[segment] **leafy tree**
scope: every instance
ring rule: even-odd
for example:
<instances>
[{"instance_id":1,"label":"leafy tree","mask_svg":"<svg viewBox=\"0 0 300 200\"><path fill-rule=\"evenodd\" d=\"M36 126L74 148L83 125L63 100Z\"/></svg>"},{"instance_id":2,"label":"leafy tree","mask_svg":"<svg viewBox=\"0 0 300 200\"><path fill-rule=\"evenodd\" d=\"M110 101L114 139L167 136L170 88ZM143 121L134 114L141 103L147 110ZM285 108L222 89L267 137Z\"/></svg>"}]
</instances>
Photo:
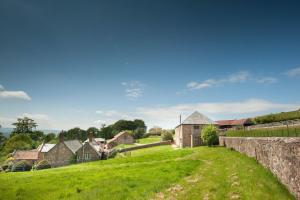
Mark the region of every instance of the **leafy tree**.
<instances>
[{"instance_id":1,"label":"leafy tree","mask_svg":"<svg viewBox=\"0 0 300 200\"><path fill-rule=\"evenodd\" d=\"M71 140L76 139L83 141L87 139L87 133L86 131L79 128L80 127L77 127L73 128L69 130L64 134L64 138L67 140Z\"/></svg>"},{"instance_id":2,"label":"leafy tree","mask_svg":"<svg viewBox=\"0 0 300 200\"><path fill-rule=\"evenodd\" d=\"M149 129L149 134L152 135L161 135L162 131L162 128L157 126L155 126Z\"/></svg>"},{"instance_id":3,"label":"leafy tree","mask_svg":"<svg viewBox=\"0 0 300 200\"><path fill-rule=\"evenodd\" d=\"M34 120L27 117L23 117L25 118L19 118L18 117L17 122L13 123L12 125L16 126L15 127L13 131L15 133L19 134L24 133L22 134L31 133L37 126L37 125L34 121Z\"/></svg>"},{"instance_id":4,"label":"leafy tree","mask_svg":"<svg viewBox=\"0 0 300 200\"><path fill-rule=\"evenodd\" d=\"M32 131L34 132L30 132L29 135L32 140L37 141L42 141L43 140L45 136L43 132L41 131Z\"/></svg>"},{"instance_id":5,"label":"leafy tree","mask_svg":"<svg viewBox=\"0 0 300 200\"><path fill-rule=\"evenodd\" d=\"M32 149L33 142L29 136L24 134L18 134L8 139L5 144L4 148L4 152L7 154L12 152L16 149L24 150L28 149Z\"/></svg>"},{"instance_id":6,"label":"leafy tree","mask_svg":"<svg viewBox=\"0 0 300 200\"><path fill-rule=\"evenodd\" d=\"M134 130L138 127L136 125L133 121L125 120L120 120L116 122L113 126L114 131L116 134L122 131L127 130Z\"/></svg>"},{"instance_id":7,"label":"leafy tree","mask_svg":"<svg viewBox=\"0 0 300 200\"><path fill-rule=\"evenodd\" d=\"M143 137L145 132L145 129L141 127L142 128L136 128L138 129L134 130L132 136L133 134L134 139L139 139Z\"/></svg>"},{"instance_id":8,"label":"leafy tree","mask_svg":"<svg viewBox=\"0 0 300 200\"><path fill-rule=\"evenodd\" d=\"M145 127L145 122L143 120L139 119L136 119L132 122L134 122L137 128L144 128L145 130L146 125Z\"/></svg>"},{"instance_id":9,"label":"leafy tree","mask_svg":"<svg viewBox=\"0 0 300 200\"><path fill-rule=\"evenodd\" d=\"M161 136L163 141L168 141L169 140L173 141L173 132L170 130L163 130L162 135L163 136Z\"/></svg>"},{"instance_id":10,"label":"leafy tree","mask_svg":"<svg viewBox=\"0 0 300 200\"><path fill-rule=\"evenodd\" d=\"M214 145L218 143L218 138L217 131L216 127L212 125L207 125L209 126L205 126L202 130L201 135L202 140L206 145L210 146Z\"/></svg>"},{"instance_id":11,"label":"leafy tree","mask_svg":"<svg viewBox=\"0 0 300 200\"><path fill-rule=\"evenodd\" d=\"M0 132L0 150L1 152L3 148L5 144L5 143L7 140L7 139L4 135L4 134Z\"/></svg>"},{"instance_id":12,"label":"leafy tree","mask_svg":"<svg viewBox=\"0 0 300 200\"><path fill-rule=\"evenodd\" d=\"M88 128L86 132L88 133L86 134L93 133L94 136L98 137L100 132L99 129L98 129L95 127L92 127Z\"/></svg>"},{"instance_id":13,"label":"leafy tree","mask_svg":"<svg viewBox=\"0 0 300 200\"><path fill-rule=\"evenodd\" d=\"M113 136L113 126L111 125L107 126L104 126L100 129L99 136L100 137L102 138L109 139L113 138L114 134Z\"/></svg>"},{"instance_id":14,"label":"leafy tree","mask_svg":"<svg viewBox=\"0 0 300 200\"><path fill-rule=\"evenodd\" d=\"M47 133L49 134L45 135L44 140L45 143L47 143L55 139L56 135L55 133Z\"/></svg>"}]
</instances>

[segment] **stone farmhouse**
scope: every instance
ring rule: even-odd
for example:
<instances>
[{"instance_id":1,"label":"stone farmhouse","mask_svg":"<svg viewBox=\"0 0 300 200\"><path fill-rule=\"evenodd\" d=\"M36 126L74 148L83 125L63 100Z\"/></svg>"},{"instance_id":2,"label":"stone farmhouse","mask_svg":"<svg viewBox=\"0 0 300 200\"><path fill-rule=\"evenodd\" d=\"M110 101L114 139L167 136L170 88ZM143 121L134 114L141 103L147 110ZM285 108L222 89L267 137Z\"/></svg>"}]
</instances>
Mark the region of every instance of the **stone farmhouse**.
<instances>
[{"instance_id":1,"label":"stone farmhouse","mask_svg":"<svg viewBox=\"0 0 300 200\"><path fill-rule=\"evenodd\" d=\"M192 147L201 145L202 143L200 136L201 129L205 126L208 125L216 125L218 124L204 115L197 111L196 111L189 116L181 123L175 128L175 134L174 139L175 145L181 148L186 147Z\"/></svg>"},{"instance_id":2,"label":"stone farmhouse","mask_svg":"<svg viewBox=\"0 0 300 200\"><path fill-rule=\"evenodd\" d=\"M104 139L100 138L93 138L92 134L89 135L89 139L83 143L78 140L72 140L64 141L64 137L62 133L59 136L59 142L56 144L52 144L42 143L37 149L31 150L15 150L12 155L14 159L13 163L21 160L25 160L32 165L42 160L47 160L52 167L57 167L67 165L73 162L84 162L101 159L104 151Z\"/></svg>"},{"instance_id":3,"label":"stone farmhouse","mask_svg":"<svg viewBox=\"0 0 300 200\"><path fill-rule=\"evenodd\" d=\"M77 162L84 162L98 160L102 158L103 158L104 151L104 144L105 140L101 138L93 138L92 134L89 134L89 137L77 151Z\"/></svg>"},{"instance_id":4,"label":"stone farmhouse","mask_svg":"<svg viewBox=\"0 0 300 200\"><path fill-rule=\"evenodd\" d=\"M38 148L39 153L39 157L38 161L43 160L47 160L52 167L55 167L62 166L70 164L75 157L76 157L76 153L78 149L80 149L82 145L80 141L76 140L74 140L64 141L64 137L62 133L59 136L59 141L56 145L50 144L41 144Z\"/></svg>"},{"instance_id":5,"label":"stone farmhouse","mask_svg":"<svg viewBox=\"0 0 300 200\"><path fill-rule=\"evenodd\" d=\"M114 136L115 137L107 141L106 149L110 149L120 144L133 144L135 141L132 135L129 133L125 131L123 131L118 134Z\"/></svg>"}]
</instances>

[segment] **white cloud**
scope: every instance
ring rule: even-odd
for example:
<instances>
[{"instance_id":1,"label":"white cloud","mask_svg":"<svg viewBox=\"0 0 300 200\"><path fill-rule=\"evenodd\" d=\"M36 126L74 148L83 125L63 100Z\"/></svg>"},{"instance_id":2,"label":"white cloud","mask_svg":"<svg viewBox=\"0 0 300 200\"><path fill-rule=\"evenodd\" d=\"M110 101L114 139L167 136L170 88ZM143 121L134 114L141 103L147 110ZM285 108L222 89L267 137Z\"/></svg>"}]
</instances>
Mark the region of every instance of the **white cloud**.
<instances>
[{"instance_id":1,"label":"white cloud","mask_svg":"<svg viewBox=\"0 0 300 200\"><path fill-rule=\"evenodd\" d=\"M49 120L49 119L48 115L44 114L36 114L26 113L21 114L23 115L17 116L23 118L23 117L27 117L35 120Z\"/></svg>"},{"instance_id":2,"label":"white cloud","mask_svg":"<svg viewBox=\"0 0 300 200\"><path fill-rule=\"evenodd\" d=\"M226 83L241 83L246 81L250 79L250 73L247 71L241 71L230 75L226 78L218 79L208 79L202 82L200 82L192 81L187 84L187 88L191 90L197 90L206 88L215 87L222 85Z\"/></svg>"},{"instance_id":3,"label":"white cloud","mask_svg":"<svg viewBox=\"0 0 300 200\"><path fill-rule=\"evenodd\" d=\"M0 98L6 99L11 98L18 99L29 100L27 101L31 100L31 98L26 92L22 91L9 91L5 90L5 89L1 84L0 87Z\"/></svg>"},{"instance_id":4,"label":"white cloud","mask_svg":"<svg viewBox=\"0 0 300 200\"><path fill-rule=\"evenodd\" d=\"M12 127L12 123L16 122L17 120L17 118L22 118L27 117L34 120L38 125L38 128L46 129L50 129L55 128L55 125L56 123L50 119L48 115L44 114L22 113L24 114L21 114L14 117L0 117L0 124L4 127Z\"/></svg>"},{"instance_id":5,"label":"white cloud","mask_svg":"<svg viewBox=\"0 0 300 200\"><path fill-rule=\"evenodd\" d=\"M300 77L300 67L292 69L291 69L286 72L286 76L287 75L290 77Z\"/></svg>"},{"instance_id":6,"label":"white cloud","mask_svg":"<svg viewBox=\"0 0 300 200\"><path fill-rule=\"evenodd\" d=\"M115 122L120 119L125 119L129 120L138 119L143 119L146 123L146 125L150 128L155 125L160 126L164 128L174 128L179 122L179 117L181 114L183 119L196 110L206 115L214 120L221 119L231 119L243 117L248 117L274 112L278 112L292 110L300 108L300 104L278 103L273 102L260 99L248 99L243 101L227 102L208 102L185 104L179 104L171 106L163 106L141 107L137 108L131 112L122 112L114 110L108 111L104 111L99 119L94 123L99 124L111 124Z\"/></svg>"},{"instance_id":7,"label":"white cloud","mask_svg":"<svg viewBox=\"0 0 300 200\"><path fill-rule=\"evenodd\" d=\"M132 81L130 82L122 82L121 85L122 85L126 88L125 91L127 97L132 100L136 99L142 96L143 92L144 88L143 90L143 85L138 81Z\"/></svg>"},{"instance_id":8,"label":"white cloud","mask_svg":"<svg viewBox=\"0 0 300 200\"><path fill-rule=\"evenodd\" d=\"M99 116L98 120L94 121L94 123L99 125L102 124L111 124L121 119L131 119L130 115L129 115L125 113L114 110L100 111L100 113L99 110L95 112L98 114L100 114L100 118Z\"/></svg>"},{"instance_id":9,"label":"white cloud","mask_svg":"<svg viewBox=\"0 0 300 200\"><path fill-rule=\"evenodd\" d=\"M266 84L276 83L277 82L277 78L271 77L264 77L257 79L257 83Z\"/></svg>"},{"instance_id":10,"label":"white cloud","mask_svg":"<svg viewBox=\"0 0 300 200\"><path fill-rule=\"evenodd\" d=\"M250 73L247 71L241 71L236 73L235 73L229 76L230 77L226 80L229 82L234 83L238 83L248 81L246 80L250 79Z\"/></svg>"}]
</instances>

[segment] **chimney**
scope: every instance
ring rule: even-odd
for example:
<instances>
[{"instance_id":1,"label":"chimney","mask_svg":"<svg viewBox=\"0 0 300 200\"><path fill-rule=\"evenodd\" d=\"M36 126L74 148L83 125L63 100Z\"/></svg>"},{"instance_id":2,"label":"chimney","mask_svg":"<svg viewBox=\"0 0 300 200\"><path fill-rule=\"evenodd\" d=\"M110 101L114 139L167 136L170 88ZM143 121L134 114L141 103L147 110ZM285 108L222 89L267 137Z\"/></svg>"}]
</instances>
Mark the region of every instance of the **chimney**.
<instances>
[{"instance_id":1,"label":"chimney","mask_svg":"<svg viewBox=\"0 0 300 200\"><path fill-rule=\"evenodd\" d=\"M181 125L181 114L179 117L180 123Z\"/></svg>"},{"instance_id":2,"label":"chimney","mask_svg":"<svg viewBox=\"0 0 300 200\"><path fill-rule=\"evenodd\" d=\"M88 137L89 143L92 143L93 139L93 133L91 132L89 132Z\"/></svg>"},{"instance_id":3,"label":"chimney","mask_svg":"<svg viewBox=\"0 0 300 200\"><path fill-rule=\"evenodd\" d=\"M59 141L60 143L64 142L64 131L62 130L59 135Z\"/></svg>"}]
</instances>

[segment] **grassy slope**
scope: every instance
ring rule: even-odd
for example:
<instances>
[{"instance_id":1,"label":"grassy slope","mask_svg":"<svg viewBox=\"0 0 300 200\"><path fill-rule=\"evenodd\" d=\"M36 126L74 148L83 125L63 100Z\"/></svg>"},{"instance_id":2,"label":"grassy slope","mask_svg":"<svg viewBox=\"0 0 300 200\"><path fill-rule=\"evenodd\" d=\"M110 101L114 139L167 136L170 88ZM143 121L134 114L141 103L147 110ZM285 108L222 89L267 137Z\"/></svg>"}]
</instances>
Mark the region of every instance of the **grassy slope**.
<instances>
[{"instance_id":1,"label":"grassy slope","mask_svg":"<svg viewBox=\"0 0 300 200\"><path fill-rule=\"evenodd\" d=\"M286 190L272 175L272 174L259 165L253 160L236 152L223 148L213 148L201 147L192 149L172 150L170 146L162 146L153 148L140 150L132 152L131 157L108 160L75 165L59 168L40 171L0 174L0 199L111 199L147 199L151 198L162 199L174 196L179 199L201 199L207 196L211 199L224 199L238 195L244 199L293 199Z\"/></svg>"},{"instance_id":2,"label":"grassy slope","mask_svg":"<svg viewBox=\"0 0 300 200\"><path fill-rule=\"evenodd\" d=\"M149 136L151 137L143 138L138 140L137 143L142 144L147 144L156 142L160 142L161 140L161 136Z\"/></svg>"},{"instance_id":3,"label":"grassy slope","mask_svg":"<svg viewBox=\"0 0 300 200\"><path fill-rule=\"evenodd\" d=\"M126 148L136 146L140 144L147 144L152 143L159 142L161 141L161 137L159 136L151 136L149 137L136 140L136 143L134 144L121 144L113 148L116 148L114 149Z\"/></svg>"}]
</instances>

